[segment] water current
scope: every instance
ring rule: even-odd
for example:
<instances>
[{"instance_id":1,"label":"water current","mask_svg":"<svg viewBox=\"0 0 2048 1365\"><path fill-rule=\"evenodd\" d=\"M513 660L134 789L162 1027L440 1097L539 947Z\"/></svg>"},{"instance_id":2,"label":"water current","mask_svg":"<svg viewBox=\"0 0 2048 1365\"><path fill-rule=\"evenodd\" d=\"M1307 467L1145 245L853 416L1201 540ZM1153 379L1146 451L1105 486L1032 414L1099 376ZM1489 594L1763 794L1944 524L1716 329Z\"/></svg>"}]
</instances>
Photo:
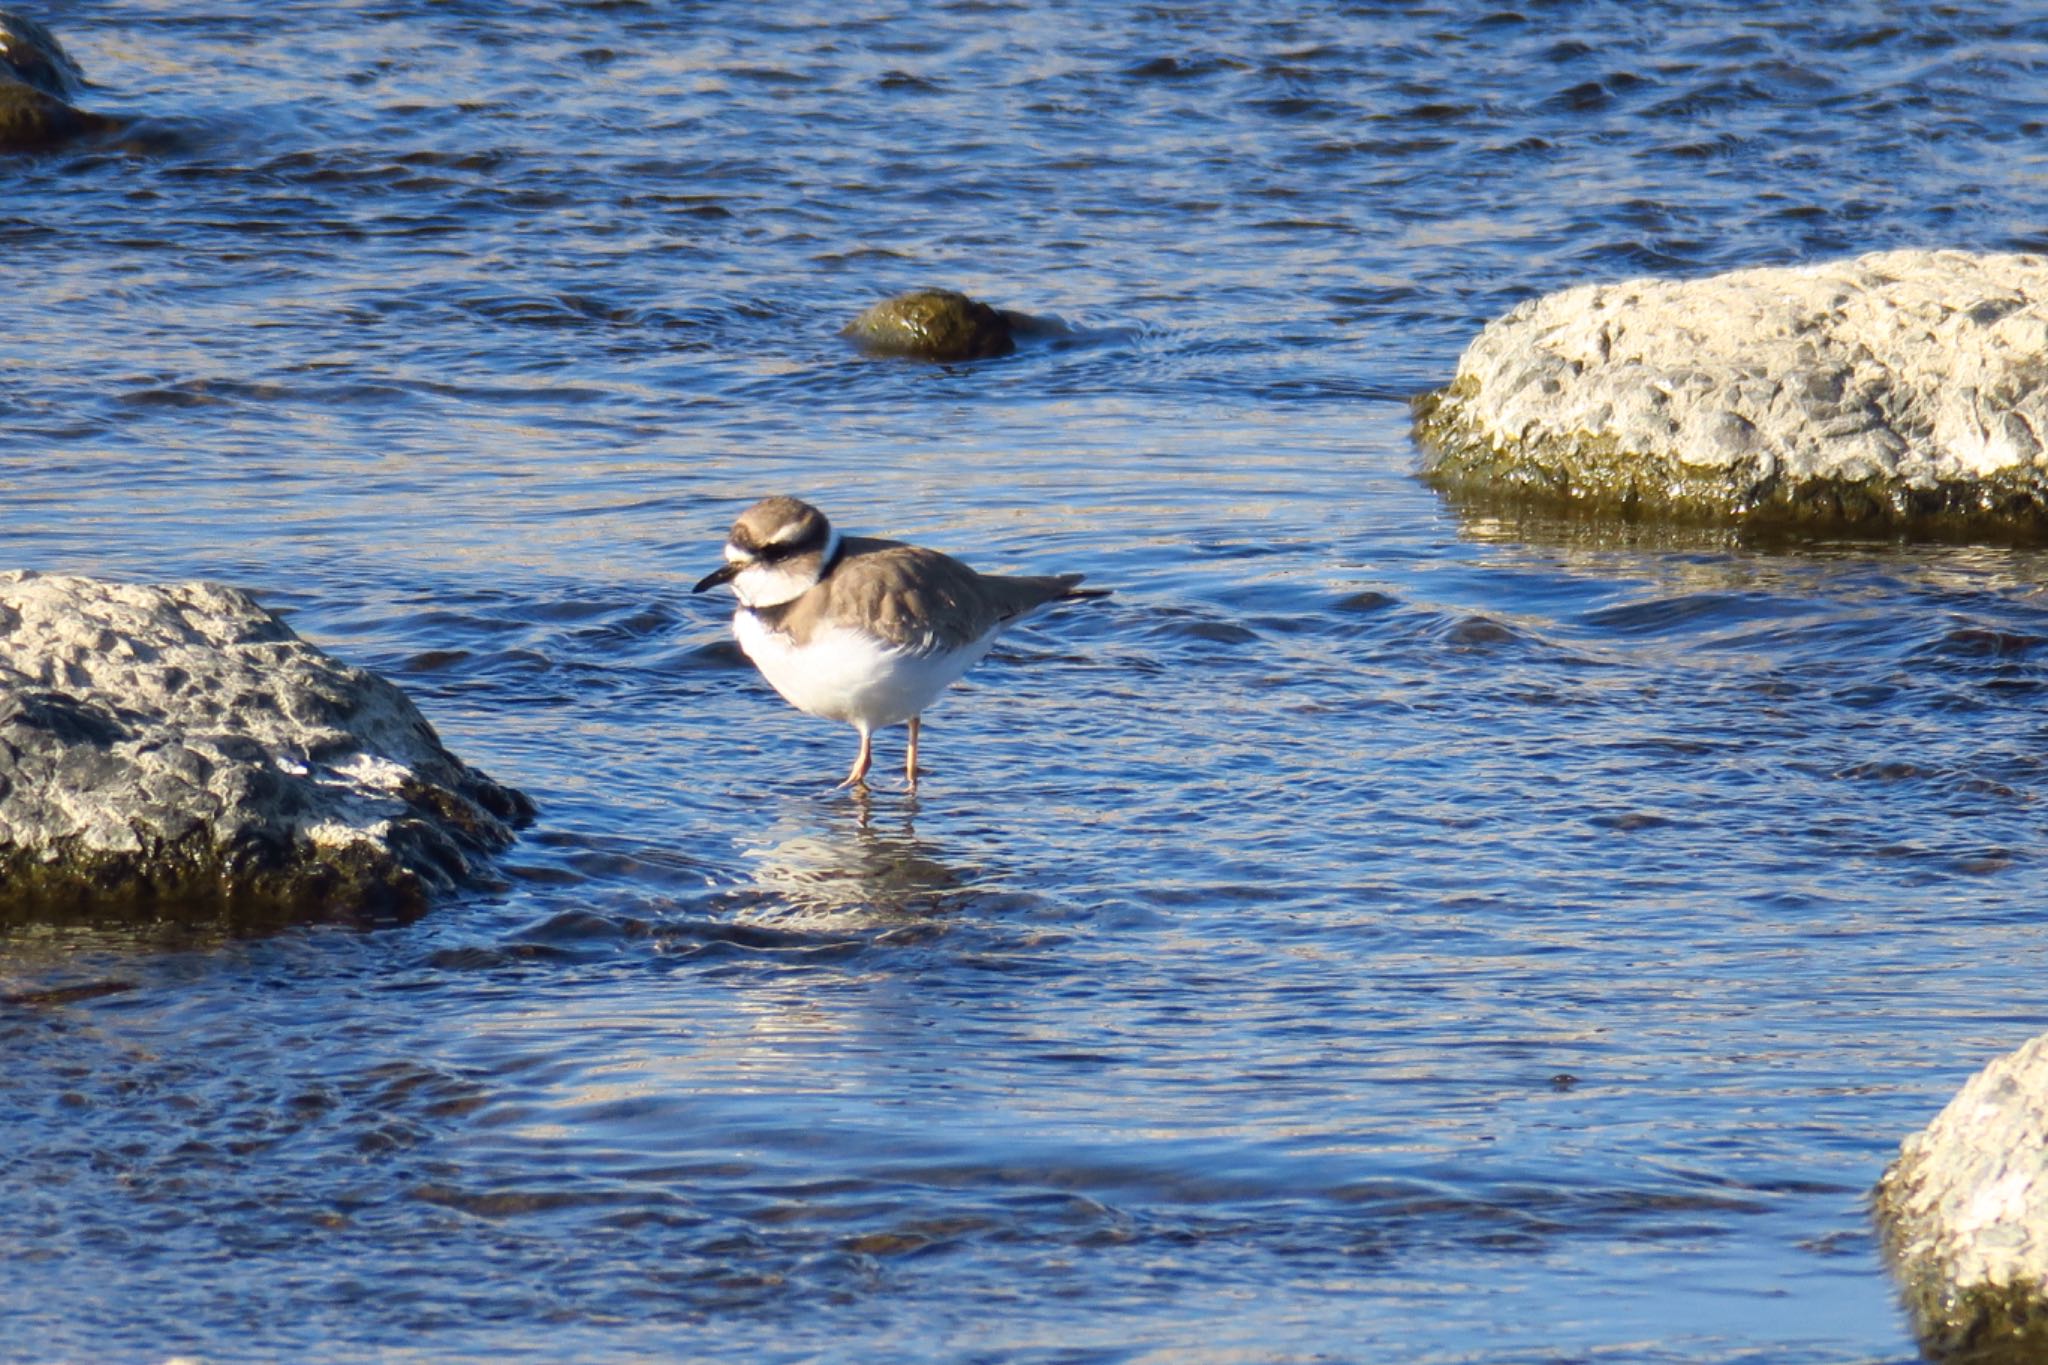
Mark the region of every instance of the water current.
<instances>
[{"instance_id":1,"label":"water current","mask_svg":"<svg viewBox=\"0 0 2048 1365\"><path fill-rule=\"evenodd\" d=\"M456 752L539 802L505 882L402 928L311 927L226 942L131 929L15 931L0 941L0 1358L28 1361L811 1359L1823 1363L1914 1360L1866 1219L1867 1187L1973 1069L2043 1028L2048 553L2019 545L1787 542L1452 506L1415 480L1406 399L1445 380L1476 327L1531 294L1585 281L1813 260L1896 246L2048 248L2048 11L1987 3L784 3L79 0L41 10L97 84L80 103L141 120L117 141L0 161L0 434L7 566L246 586L324 648L403 684ZM920 793L833 794L855 736L777 701L730 645L725 603L689 594L740 507L770 491L810 496L850 530L918 539L990 569L1084 572L1116 593L1019 628L928 720ZM862 359L835 332L869 302L929 282L1069 324L1009 358L957 367Z\"/></svg>"}]
</instances>

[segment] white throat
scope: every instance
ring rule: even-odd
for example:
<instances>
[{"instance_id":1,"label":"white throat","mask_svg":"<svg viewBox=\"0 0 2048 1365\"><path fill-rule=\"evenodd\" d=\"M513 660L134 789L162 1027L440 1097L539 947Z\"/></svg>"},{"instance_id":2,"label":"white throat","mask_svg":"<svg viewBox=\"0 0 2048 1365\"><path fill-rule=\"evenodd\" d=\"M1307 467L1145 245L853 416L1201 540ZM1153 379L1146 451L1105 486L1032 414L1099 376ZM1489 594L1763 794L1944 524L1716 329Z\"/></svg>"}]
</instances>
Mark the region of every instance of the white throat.
<instances>
[{"instance_id":1,"label":"white throat","mask_svg":"<svg viewBox=\"0 0 2048 1365\"><path fill-rule=\"evenodd\" d=\"M807 555L801 558L801 568L793 565L755 563L740 571L732 580L735 595L743 606L752 609L775 607L793 600L815 586L825 570L835 559L841 544L840 532L835 528L830 531L822 555L815 559ZM728 544L724 551L728 561L745 560L748 554Z\"/></svg>"}]
</instances>

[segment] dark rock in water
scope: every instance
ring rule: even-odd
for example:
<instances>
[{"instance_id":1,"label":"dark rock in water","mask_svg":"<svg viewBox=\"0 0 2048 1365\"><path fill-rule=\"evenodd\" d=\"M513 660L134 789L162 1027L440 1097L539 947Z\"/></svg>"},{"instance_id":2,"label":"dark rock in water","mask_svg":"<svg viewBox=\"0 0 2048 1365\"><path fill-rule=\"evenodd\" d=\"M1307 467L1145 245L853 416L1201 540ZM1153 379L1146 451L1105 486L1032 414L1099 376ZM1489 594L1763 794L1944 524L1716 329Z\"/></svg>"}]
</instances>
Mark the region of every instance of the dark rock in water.
<instances>
[{"instance_id":1,"label":"dark rock in water","mask_svg":"<svg viewBox=\"0 0 2048 1365\"><path fill-rule=\"evenodd\" d=\"M84 136L118 130L126 121L79 110L68 101L83 87L83 72L43 26L9 11L0 11L0 151L37 151L56 147Z\"/></svg>"},{"instance_id":2,"label":"dark rock in water","mask_svg":"<svg viewBox=\"0 0 2048 1365\"><path fill-rule=\"evenodd\" d=\"M2040 534L2048 522L2048 257L1894 250L1810 266L1745 270L1694 281L1650 279L1578 287L1529 301L1487 326L1465 351L1453 384L1417 404L1425 477L1448 492L1477 500L1550 502L1605 512L1685 517L1724 522Z\"/></svg>"},{"instance_id":3,"label":"dark rock in water","mask_svg":"<svg viewBox=\"0 0 2048 1365\"><path fill-rule=\"evenodd\" d=\"M990 358L1010 354L1014 349L1015 316L951 290L925 289L897 295L865 310L842 333L870 352L944 362Z\"/></svg>"},{"instance_id":4,"label":"dark rock in water","mask_svg":"<svg viewBox=\"0 0 2048 1365\"><path fill-rule=\"evenodd\" d=\"M78 93L84 82L82 71L53 35L39 23L10 11L0 10L0 79L8 76L48 95L65 101Z\"/></svg>"},{"instance_id":5,"label":"dark rock in water","mask_svg":"<svg viewBox=\"0 0 2048 1365\"><path fill-rule=\"evenodd\" d=\"M32 151L52 148L87 135L115 130L123 126L122 121L76 109L59 99L20 82L0 78L0 151Z\"/></svg>"},{"instance_id":6,"label":"dark rock in water","mask_svg":"<svg viewBox=\"0 0 2048 1365\"><path fill-rule=\"evenodd\" d=\"M13 571L0 574L0 923L146 917L246 927L300 919L377 920L415 916L437 896L478 883L483 862L512 841L510 825L531 818L532 803L450 755L412 703L393 684L324 655L240 591L204 583L157 587Z\"/></svg>"},{"instance_id":7,"label":"dark rock in water","mask_svg":"<svg viewBox=\"0 0 2048 1365\"><path fill-rule=\"evenodd\" d=\"M1931 1359L1977 1365L2033 1365L2048 1358L2048 1035L2042 1035L1978 1071L1925 1130L1906 1139L1875 1190L1873 1206L1888 1258L1923 1348Z\"/></svg>"}]
</instances>

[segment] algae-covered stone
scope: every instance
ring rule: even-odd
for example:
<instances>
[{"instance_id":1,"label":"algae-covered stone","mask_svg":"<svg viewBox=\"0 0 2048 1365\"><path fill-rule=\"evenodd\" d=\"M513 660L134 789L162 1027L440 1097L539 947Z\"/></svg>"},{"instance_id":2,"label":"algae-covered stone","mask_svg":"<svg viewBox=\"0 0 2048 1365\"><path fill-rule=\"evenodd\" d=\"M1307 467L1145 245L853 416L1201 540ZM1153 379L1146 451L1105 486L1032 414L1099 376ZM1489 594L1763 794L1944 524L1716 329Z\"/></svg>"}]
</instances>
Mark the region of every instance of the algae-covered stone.
<instances>
[{"instance_id":1,"label":"algae-covered stone","mask_svg":"<svg viewBox=\"0 0 2048 1365\"><path fill-rule=\"evenodd\" d=\"M11 11L0 10L0 78L10 77L58 99L67 99L77 93L84 80L82 71L50 31L33 20Z\"/></svg>"},{"instance_id":2,"label":"algae-covered stone","mask_svg":"<svg viewBox=\"0 0 2048 1365\"><path fill-rule=\"evenodd\" d=\"M1453 493L1555 501L1605 510L1736 521L1966 529L2048 529L2048 257L1895 250L1812 266L1745 270L1694 281L1652 279L1577 287L1526 302L1486 327L1465 351L1452 384L1417 404L1426 478Z\"/></svg>"},{"instance_id":3,"label":"algae-covered stone","mask_svg":"<svg viewBox=\"0 0 2048 1365\"><path fill-rule=\"evenodd\" d=\"M83 136L113 130L121 126L120 121L81 110L24 83L0 78L0 150L33 151L56 147Z\"/></svg>"},{"instance_id":4,"label":"algae-covered stone","mask_svg":"<svg viewBox=\"0 0 2048 1365\"><path fill-rule=\"evenodd\" d=\"M531 803L450 755L412 703L393 684L325 655L240 591L204 583L157 587L16 572L0 574L0 923L132 916L237 923L302 918L375 918L418 914L434 896L477 882L485 857L511 843L509 824L531 816Z\"/></svg>"},{"instance_id":5,"label":"algae-covered stone","mask_svg":"<svg viewBox=\"0 0 2048 1365\"><path fill-rule=\"evenodd\" d=\"M121 128L124 121L76 109L69 101L83 86L82 70L44 26L13 12L0 10L0 151L36 151L60 146L77 138Z\"/></svg>"},{"instance_id":6,"label":"algae-covered stone","mask_svg":"<svg viewBox=\"0 0 2048 1365\"><path fill-rule=\"evenodd\" d=\"M951 290L923 289L894 296L867 309L844 328L842 333L870 352L945 362L988 358L1010 354L1014 349L1014 316Z\"/></svg>"},{"instance_id":7,"label":"algae-covered stone","mask_svg":"<svg viewBox=\"0 0 2048 1365\"><path fill-rule=\"evenodd\" d=\"M1990 1063L1970 1080L1925 1130L1906 1139L1875 1190L1875 1213L1889 1259L1924 1349L1937 1360L1985 1365L2034 1365L2048 1358L2048 1034Z\"/></svg>"}]
</instances>

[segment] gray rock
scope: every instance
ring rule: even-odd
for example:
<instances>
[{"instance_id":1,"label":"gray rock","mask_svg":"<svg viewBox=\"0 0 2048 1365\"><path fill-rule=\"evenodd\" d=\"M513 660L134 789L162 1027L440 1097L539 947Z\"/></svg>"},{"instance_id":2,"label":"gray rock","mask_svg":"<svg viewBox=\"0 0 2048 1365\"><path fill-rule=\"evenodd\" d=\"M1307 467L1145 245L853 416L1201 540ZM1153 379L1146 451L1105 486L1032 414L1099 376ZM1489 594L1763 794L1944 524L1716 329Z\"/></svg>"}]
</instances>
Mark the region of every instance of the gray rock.
<instances>
[{"instance_id":1,"label":"gray rock","mask_svg":"<svg viewBox=\"0 0 2048 1365\"><path fill-rule=\"evenodd\" d=\"M0 923L78 918L155 917L241 925L301 918L371 919L415 916L437 895L477 882L484 858L511 843L509 824L531 817L531 803L450 755L412 703L393 684L323 654L241 592L215 585L129 586L83 578L0 572Z\"/></svg>"},{"instance_id":2,"label":"gray rock","mask_svg":"<svg viewBox=\"0 0 2048 1365\"><path fill-rule=\"evenodd\" d=\"M1601 510L1737 521L1938 528L2048 527L2048 257L1894 250L1815 266L1744 270L1697 281L1647 280L1577 287L1526 302L1485 328L1461 357L1454 383L1417 404L1425 477L1451 493L1555 501Z\"/></svg>"},{"instance_id":3,"label":"gray rock","mask_svg":"<svg viewBox=\"0 0 2048 1365\"><path fill-rule=\"evenodd\" d=\"M1969 1361L1976 1365L2034 1365L2048 1358L2048 1033L1980 1070L1924 1131L1907 1138L1874 1192L1875 1213L1886 1250L1923 1348L1936 1360Z\"/></svg>"},{"instance_id":4,"label":"gray rock","mask_svg":"<svg viewBox=\"0 0 2048 1365\"><path fill-rule=\"evenodd\" d=\"M1009 354L1016 348L1013 334L1019 317L950 290L922 289L897 295L865 310L842 330L842 334L872 353L946 362L990 358Z\"/></svg>"}]
</instances>

